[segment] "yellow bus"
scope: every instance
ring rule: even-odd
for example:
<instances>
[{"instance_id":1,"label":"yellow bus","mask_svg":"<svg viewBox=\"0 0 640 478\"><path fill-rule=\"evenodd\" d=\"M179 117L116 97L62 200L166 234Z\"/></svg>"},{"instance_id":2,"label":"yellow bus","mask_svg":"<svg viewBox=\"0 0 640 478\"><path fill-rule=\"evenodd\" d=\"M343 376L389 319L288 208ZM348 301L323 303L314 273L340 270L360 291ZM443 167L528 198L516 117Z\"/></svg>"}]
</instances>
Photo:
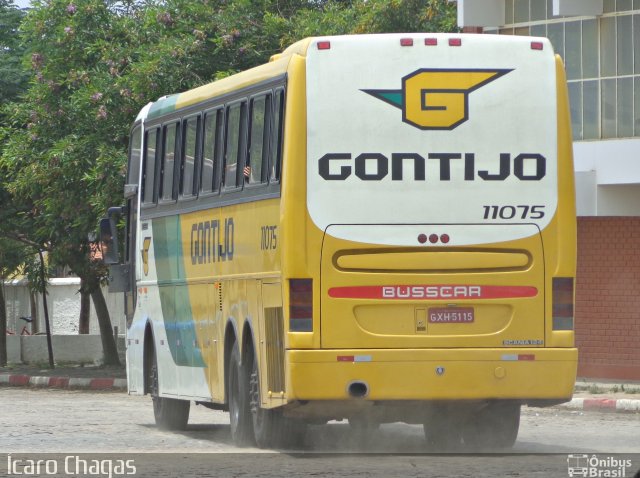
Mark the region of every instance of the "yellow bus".
<instances>
[{"instance_id":1,"label":"yellow bus","mask_svg":"<svg viewBox=\"0 0 640 478\"><path fill-rule=\"evenodd\" d=\"M128 218L122 263L113 266L114 286L125 292L128 393L151 394L157 425L173 430L187 426L190 402L229 411L232 438L236 444L283 448L300 439L307 425L346 419L356 431L374 430L379 424L398 421L424 425L426 443L432 447L509 447L516 441L522 405L547 406L571 399L578 356L574 343L573 295L576 260L576 226L570 122L563 64L546 38L452 34L385 34L304 39L271 58L269 63L189 91L159 99L142 110L133 126L125 193L126 207L112 209ZM114 217L102 226L113 234Z\"/></svg>"}]
</instances>

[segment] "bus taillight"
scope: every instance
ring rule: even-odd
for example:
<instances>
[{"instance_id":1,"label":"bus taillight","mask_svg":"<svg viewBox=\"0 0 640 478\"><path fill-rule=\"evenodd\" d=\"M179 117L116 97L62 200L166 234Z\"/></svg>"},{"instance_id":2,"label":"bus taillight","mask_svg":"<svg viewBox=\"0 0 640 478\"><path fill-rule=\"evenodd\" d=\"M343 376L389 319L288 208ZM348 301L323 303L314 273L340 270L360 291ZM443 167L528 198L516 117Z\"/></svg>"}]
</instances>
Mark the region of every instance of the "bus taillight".
<instances>
[{"instance_id":1,"label":"bus taillight","mask_svg":"<svg viewBox=\"0 0 640 478\"><path fill-rule=\"evenodd\" d=\"M289 330L293 332L313 332L313 283L312 279L289 279L290 288L289 301Z\"/></svg>"},{"instance_id":2,"label":"bus taillight","mask_svg":"<svg viewBox=\"0 0 640 478\"><path fill-rule=\"evenodd\" d=\"M574 278L553 278L552 286L553 314L553 330L574 330L574 307L573 303L574 289Z\"/></svg>"}]
</instances>

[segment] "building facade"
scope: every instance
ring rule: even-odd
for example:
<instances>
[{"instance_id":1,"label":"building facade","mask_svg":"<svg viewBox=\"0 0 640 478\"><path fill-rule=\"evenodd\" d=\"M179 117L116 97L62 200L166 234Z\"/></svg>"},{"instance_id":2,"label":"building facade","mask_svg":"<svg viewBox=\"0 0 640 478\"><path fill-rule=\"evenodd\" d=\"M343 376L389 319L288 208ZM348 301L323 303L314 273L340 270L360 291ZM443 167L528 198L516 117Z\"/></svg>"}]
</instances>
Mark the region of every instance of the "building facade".
<instances>
[{"instance_id":1,"label":"building facade","mask_svg":"<svg viewBox=\"0 0 640 478\"><path fill-rule=\"evenodd\" d=\"M543 36L549 38L555 50L564 59L569 91L573 134L578 222L578 265L576 287L576 341L580 351L578 375L584 377L640 381L640 0L458 0L458 25L468 32L498 34Z\"/></svg>"}]
</instances>

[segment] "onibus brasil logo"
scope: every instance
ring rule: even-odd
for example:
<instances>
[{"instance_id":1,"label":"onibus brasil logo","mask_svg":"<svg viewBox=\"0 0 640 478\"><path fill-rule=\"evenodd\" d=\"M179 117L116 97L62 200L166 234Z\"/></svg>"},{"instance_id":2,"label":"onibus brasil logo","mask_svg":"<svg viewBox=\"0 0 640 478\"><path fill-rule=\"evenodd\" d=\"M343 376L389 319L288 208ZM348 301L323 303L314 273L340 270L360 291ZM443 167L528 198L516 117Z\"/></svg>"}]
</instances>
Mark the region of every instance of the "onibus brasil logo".
<instances>
[{"instance_id":1,"label":"onibus brasil logo","mask_svg":"<svg viewBox=\"0 0 640 478\"><path fill-rule=\"evenodd\" d=\"M630 459L620 458L612 456L603 457L596 455L589 456L588 454L569 454L567 458L567 471L570 478L578 476L588 478L620 478L631 477L631 473L627 474L627 469L632 467L632 463ZM640 475L639 471L636 476Z\"/></svg>"},{"instance_id":2,"label":"onibus brasil logo","mask_svg":"<svg viewBox=\"0 0 640 478\"><path fill-rule=\"evenodd\" d=\"M402 90L366 89L362 91L402 110L402 121L422 130L451 130L463 123L469 118L469 94L474 91L514 70L508 69L419 69L402 78Z\"/></svg>"}]
</instances>

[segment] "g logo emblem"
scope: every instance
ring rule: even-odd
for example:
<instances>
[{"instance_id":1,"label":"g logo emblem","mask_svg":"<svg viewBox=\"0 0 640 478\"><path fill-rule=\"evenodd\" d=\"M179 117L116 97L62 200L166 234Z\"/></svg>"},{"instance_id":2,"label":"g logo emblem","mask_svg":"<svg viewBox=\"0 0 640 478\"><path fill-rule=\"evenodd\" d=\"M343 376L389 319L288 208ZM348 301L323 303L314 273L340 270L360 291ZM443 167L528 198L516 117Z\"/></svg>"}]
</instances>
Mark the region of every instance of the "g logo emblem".
<instances>
[{"instance_id":1,"label":"g logo emblem","mask_svg":"<svg viewBox=\"0 0 640 478\"><path fill-rule=\"evenodd\" d=\"M401 109L403 113L403 122L424 130L452 130L469 119L468 102L469 93L508 73L513 70L483 69L420 69L402 78L402 90L362 90L373 96Z\"/></svg>"}]
</instances>

